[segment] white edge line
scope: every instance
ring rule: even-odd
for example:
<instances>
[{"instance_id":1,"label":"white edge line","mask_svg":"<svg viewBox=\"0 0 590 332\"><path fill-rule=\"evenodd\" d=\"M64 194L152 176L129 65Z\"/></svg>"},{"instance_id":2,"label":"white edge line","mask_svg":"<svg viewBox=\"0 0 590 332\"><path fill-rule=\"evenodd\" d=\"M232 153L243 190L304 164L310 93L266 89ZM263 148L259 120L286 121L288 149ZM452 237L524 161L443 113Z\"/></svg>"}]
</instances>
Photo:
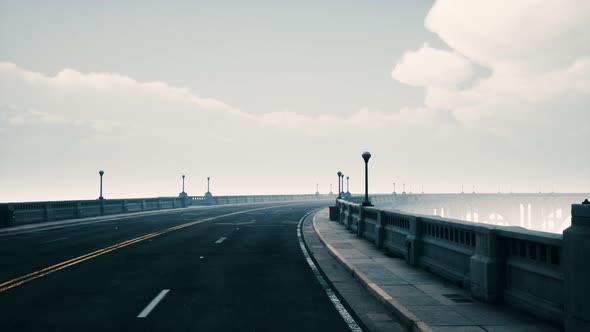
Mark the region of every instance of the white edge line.
<instances>
[{"instance_id":1,"label":"white edge line","mask_svg":"<svg viewBox=\"0 0 590 332\"><path fill-rule=\"evenodd\" d=\"M163 289L148 305L137 317L138 318L143 318L147 317L150 313L157 305L166 295L170 290L168 289Z\"/></svg>"},{"instance_id":2,"label":"white edge line","mask_svg":"<svg viewBox=\"0 0 590 332\"><path fill-rule=\"evenodd\" d=\"M351 331L356 332L362 332L362 330L359 326L354 319L346 309L329 285L327 281L320 273L317 267L313 261L303 241L301 228L304 220L312 213L317 211L313 211L308 213L301 218L297 227L297 234L300 246L308 264L312 270L313 273L328 296L334 306L345 322L349 327Z\"/></svg>"}]
</instances>

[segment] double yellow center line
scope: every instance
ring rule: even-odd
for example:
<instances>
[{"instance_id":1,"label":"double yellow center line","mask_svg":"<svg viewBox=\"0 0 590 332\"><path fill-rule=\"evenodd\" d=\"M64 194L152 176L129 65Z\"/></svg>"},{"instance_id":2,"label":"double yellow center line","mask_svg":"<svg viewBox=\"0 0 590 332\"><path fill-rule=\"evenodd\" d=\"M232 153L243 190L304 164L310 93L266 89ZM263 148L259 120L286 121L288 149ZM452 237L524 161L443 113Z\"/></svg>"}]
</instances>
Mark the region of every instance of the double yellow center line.
<instances>
[{"instance_id":1,"label":"double yellow center line","mask_svg":"<svg viewBox=\"0 0 590 332\"><path fill-rule=\"evenodd\" d=\"M152 238L174 231L178 230L211 220L257 211L295 205L299 204L288 204L290 205L273 206L240 211L198 220L169 228L138 237L86 254L73 258L33 272L7 281L0 284L0 293L16 287L30 281L40 278L44 276L102 255L121 248Z\"/></svg>"}]
</instances>

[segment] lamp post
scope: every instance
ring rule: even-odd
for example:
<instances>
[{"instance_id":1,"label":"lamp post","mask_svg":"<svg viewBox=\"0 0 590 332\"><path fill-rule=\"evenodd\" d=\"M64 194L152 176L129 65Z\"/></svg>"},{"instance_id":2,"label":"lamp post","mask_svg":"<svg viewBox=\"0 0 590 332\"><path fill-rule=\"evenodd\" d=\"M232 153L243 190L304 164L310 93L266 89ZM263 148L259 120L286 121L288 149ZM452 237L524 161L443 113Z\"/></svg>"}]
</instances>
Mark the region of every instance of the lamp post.
<instances>
[{"instance_id":1,"label":"lamp post","mask_svg":"<svg viewBox=\"0 0 590 332\"><path fill-rule=\"evenodd\" d=\"M396 184L397 183L393 182L393 193L395 196L396 192Z\"/></svg>"},{"instance_id":2,"label":"lamp post","mask_svg":"<svg viewBox=\"0 0 590 332\"><path fill-rule=\"evenodd\" d=\"M361 155L365 163L365 199L363 203L362 202L362 206L373 206L369 200L368 195L368 162L371 156L370 152L365 152Z\"/></svg>"},{"instance_id":3,"label":"lamp post","mask_svg":"<svg viewBox=\"0 0 590 332\"><path fill-rule=\"evenodd\" d=\"M319 185L320 184L316 183L316 195L319 195Z\"/></svg>"},{"instance_id":4,"label":"lamp post","mask_svg":"<svg viewBox=\"0 0 590 332\"><path fill-rule=\"evenodd\" d=\"M209 194L210 190L210 177L207 177L208 185L207 183L208 188L207 191Z\"/></svg>"},{"instance_id":5,"label":"lamp post","mask_svg":"<svg viewBox=\"0 0 590 332\"><path fill-rule=\"evenodd\" d=\"M347 194L350 194L349 187L349 176L346 177L347 181Z\"/></svg>"},{"instance_id":6,"label":"lamp post","mask_svg":"<svg viewBox=\"0 0 590 332\"><path fill-rule=\"evenodd\" d=\"M405 189L405 183L403 183L403 190L402 194L406 194Z\"/></svg>"},{"instance_id":7,"label":"lamp post","mask_svg":"<svg viewBox=\"0 0 590 332\"><path fill-rule=\"evenodd\" d=\"M342 172L340 171L337 172L338 180L338 195L337 199L340 199L341 197L341 192L340 179L342 175Z\"/></svg>"},{"instance_id":8,"label":"lamp post","mask_svg":"<svg viewBox=\"0 0 590 332\"><path fill-rule=\"evenodd\" d=\"M185 175L182 175L182 193L186 192L185 191Z\"/></svg>"},{"instance_id":9,"label":"lamp post","mask_svg":"<svg viewBox=\"0 0 590 332\"><path fill-rule=\"evenodd\" d=\"M103 179L104 171L102 170L99 171L100 179L100 195L98 199L102 200L103 199L104 199L102 192L103 194Z\"/></svg>"},{"instance_id":10,"label":"lamp post","mask_svg":"<svg viewBox=\"0 0 590 332\"><path fill-rule=\"evenodd\" d=\"M341 196L344 197L344 178L345 176L342 172L341 177Z\"/></svg>"},{"instance_id":11,"label":"lamp post","mask_svg":"<svg viewBox=\"0 0 590 332\"><path fill-rule=\"evenodd\" d=\"M333 195L332 184L330 184L330 190L329 194L332 195Z\"/></svg>"}]
</instances>

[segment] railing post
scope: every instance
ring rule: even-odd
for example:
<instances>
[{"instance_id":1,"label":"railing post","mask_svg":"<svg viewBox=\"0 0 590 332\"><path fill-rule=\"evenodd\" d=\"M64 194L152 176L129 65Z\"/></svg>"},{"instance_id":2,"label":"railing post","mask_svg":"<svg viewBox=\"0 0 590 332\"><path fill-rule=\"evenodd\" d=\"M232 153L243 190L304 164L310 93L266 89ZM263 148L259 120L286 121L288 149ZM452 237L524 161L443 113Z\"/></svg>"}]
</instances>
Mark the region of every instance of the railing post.
<instances>
[{"instance_id":1,"label":"railing post","mask_svg":"<svg viewBox=\"0 0 590 332\"><path fill-rule=\"evenodd\" d=\"M346 211L345 222L344 220L345 225L349 230L351 229L353 217L352 212L352 206L350 205L346 205Z\"/></svg>"},{"instance_id":2,"label":"railing post","mask_svg":"<svg viewBox=\"0 0 590 332\"><path fill-rule=\"evenodd\" d=\"M48 202L44 204L44 221L51 221L53 218L53 212L51 203Z\"/></svg>"},{"instance_id":3,"label":"railing post","mask_svg":"<svg viewBox=\"0 0 590 332\"><path fill-rule=\"evenodd\" d=\"M127 200L122 200L122 211L123 213L127 213L129 212L128 207Z\"/></svg>"},{"instance_id":4,"label":"railing post","mask_svg":"<svg viewBox=\"0 0 590 332\"><path fill-rule=\"evenodd\" d=\"M501 303L504 284L503 275L505 265L503 259L500 254L500 242L498 237L493 230L479 226L476 232L476 238L475 253L470 259L470 289L473 297L480 300L491 303Z\"/></svg>"},{"instance_id":5,"label":"railing post","mask_svg":"<svg viewBox=\"0 0 590 332\"><path fill-rule=\"evenodd\" d=\"M362 206L360 207L359 208L359 215L358 219L357 228L356 232L357 236L362 237L363 233L363 229L365 220L365 210L363 206Z\"/></svg>"},{"instance_id":6,"label":"railing post","mask_svg":"<svg viewBox=\"0 0 590 332\"><path fill-rule=\"evenodd\" d=\"M329 219L332 221L336 221L340 222L340 218L339 220L340 214L340 210L339 206L330 206L329 209Z\"/></svg>"},{"instance_id":7,"label":"railing post","mask_svg":"<svg viewBox=\"0 0 590 332\"><path fill-rule=\"evenodd\" d=\"M100 216L105 215L105 199L101 199L99 200L100 210Z\"/></svg>"},{"instance_id":8,"label":"railing post","mask_svg":"<svg viewBox=\"0 0 590 332\"><path fill-rule=\"evenodd\" d=\"M141 211L145 211L146 209L146 204L145 200L142 199L141 202Z\"/></svg>"},{"instance_id":9,"label":"railing post","mask_svg":"<svg viewBox=\"0 0 590 332\"><path fill-rule=\"evenodd\" d=\"M409 224L409 233L406 237L406 241L407 255L406 260L409 265L415 266L419 262L419 258L421 254L421 245L420 241L421 237L421 218L417 217L411 217Z\"/></svg>"},{"instance_id":10,"label":"railing post","mask_svg":"<svg viewBox=\"0 0 590 332\"><path fill-rule=\"evenodd\" d=\"M380 250L383 246L384 232L385 231L384 226L384 211L380 210L379 210L377 214L377 221L375 227L375 244Z\"/></svg>"},{"instance_id":11,"label":"railing post","mask_svg":"<svg viewBox=\"0 0 590 332\"><path fill-rule=\"evenodd\" d=\"M84 216L82 202L78 201L74 203L74 214L75 218L83 218Z\"/></svg>"},{"instance_id":12,"label":"railing post","mask_svg":"<svg viewBox=\"0 0 590 332\"><path fill-rule=\"evenodd\" d=\"M590 255L590 204L573 204L571 210L572 213L571 226L563 231L563 259L565 298L565 331L590 331L590 265L588 264Z\"/></svg>"},{"instance_id":13,"label":"railing post","mask_svg":"<svg viewBox=\"0 0 590 332\"><path fill-rule=\"evenodd\" d=\"M14 205L12 204L5 204L7 205L0 206L0 227L9 227L14 225L15 224L15 220Z\"/></svg>"}]
</instances>

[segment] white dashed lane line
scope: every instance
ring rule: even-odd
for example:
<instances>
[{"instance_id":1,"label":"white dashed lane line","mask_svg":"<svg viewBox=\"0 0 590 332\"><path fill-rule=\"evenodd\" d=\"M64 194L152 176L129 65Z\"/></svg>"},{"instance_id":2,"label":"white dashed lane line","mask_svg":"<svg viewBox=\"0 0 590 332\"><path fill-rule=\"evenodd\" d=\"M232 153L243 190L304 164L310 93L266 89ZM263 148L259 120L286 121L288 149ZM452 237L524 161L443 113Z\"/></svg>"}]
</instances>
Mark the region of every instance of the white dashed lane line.
<instances>
[{"instance_id":1,"label":"white dashed lane line","mask_svg":"<svg viewBox=\"0 0 590 332\"><path fill-rule=\"evenodd\" d=\"M216 242L215 240L215 244L219 244L223 242L225 239L226 241L226 237L223 237L219 238Z\"/></svg>"},{"instance_id":2,"label":"white dashed lane line","mask_svg":"<svg viewBox=\"0 0 590 332\"><path fill-rule=\"evenodd\" d=\"M158 304L167 294L170 290L168 289L163 289L148 305L137 317L138 318L143 318L147 317L150 313Z\"/></svg>"},{"instance_id":3,"label":"white dashed lane line","mask_svg":"<svg viewBox=\"0 0 590 332\"><path fill-rule=\"evenodd\" d=\"M70 238L68 237L62 237L55 239L44 242L44 244L60 241L65 240Z\"/></svg>"}]
</instances>

